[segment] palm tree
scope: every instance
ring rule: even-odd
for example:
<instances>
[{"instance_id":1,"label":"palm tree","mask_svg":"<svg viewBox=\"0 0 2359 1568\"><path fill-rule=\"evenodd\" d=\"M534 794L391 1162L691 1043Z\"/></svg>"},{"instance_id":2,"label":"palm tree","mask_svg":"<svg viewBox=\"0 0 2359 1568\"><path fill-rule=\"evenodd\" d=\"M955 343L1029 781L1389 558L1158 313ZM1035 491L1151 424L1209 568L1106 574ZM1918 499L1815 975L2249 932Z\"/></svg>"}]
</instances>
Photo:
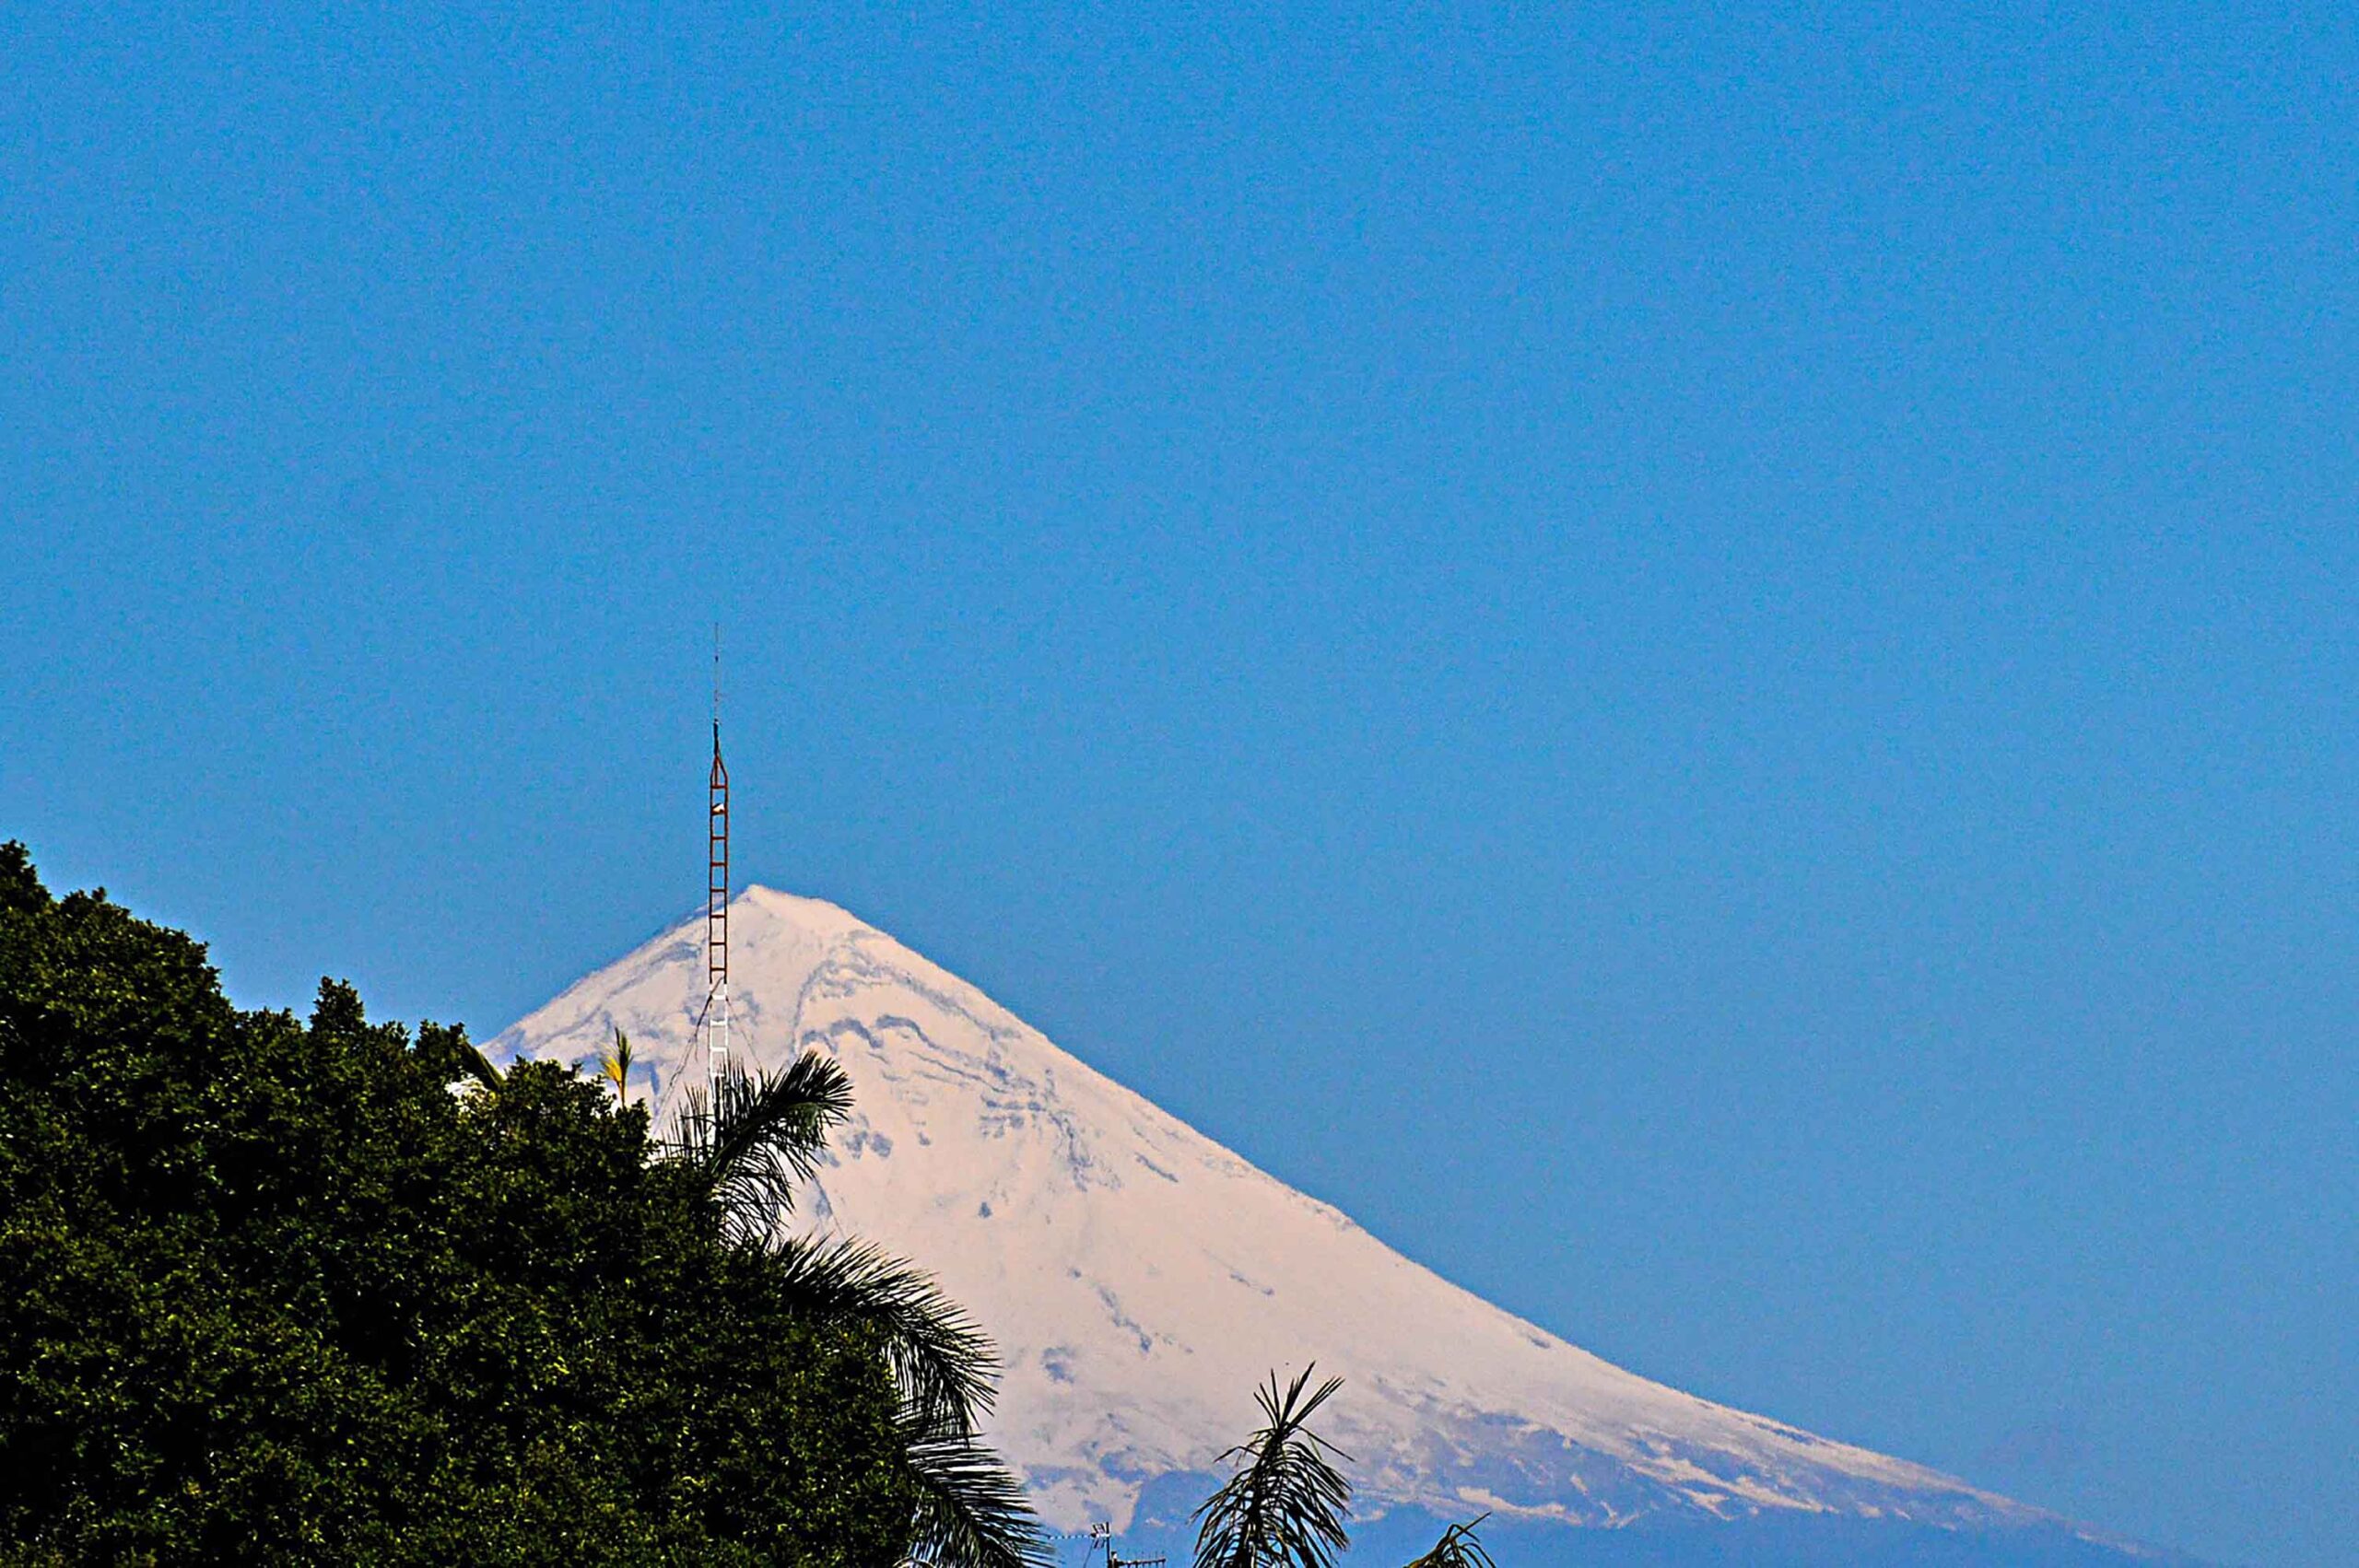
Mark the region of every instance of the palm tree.
<instances>
[{"instance_id":1,"label":"palm tree","mask_svg":"<svg viewBox=\"0 0 2359 1568\"><path fill-rule=\"evenodd\" d=\"M816 1171L829 1129L848 1119L851 1105L851 1081L839 1063L811 1049L781 1072L724 1073L708 1090L690 1089L664 1155L690 1172L718 1207L725 1235L739 1245L764 1249L779 1259L790 1296L813 1318L856 1324L880 1336L898 1387L904 1455L919 1493L910 1561L938 1568L1027 1568L1046 1560L1044 1543L1017 1480L980 1441L977 1428L992 1403L996 1353L979 1328L917 1268L856 1238L818 1239L792 1234L784 1227L798 1187Z\"/></svg>"},{"instance_id":2,"label":"palm tree","mask_svg":"<svg viewBox=\"0 0 2359 1568\"><path fill-rule=\"evenodd\" d=\"M1475 1530L1488 1516L1487 1512L1470 1522L1449 1526L1435 1547L1410 1564L1406 1568L1496 1568L1496 1564L1476 1537Z\"/></svg>"},{"instance_id":3,"label":"palm tree","mask_svg":"<svg viewBox=\"0 0 2359 1568\"><path fill-rule=\"evenodd\" d=\"M1239 1468L1193 1515L1201 1522L1195 1558L1196 1568L1331 1568L1334 1554L1348 1544L1343 1515L1348 1508L1351 1488L1330 1457L1350 1458L1308 1429L1308 1421L1343 1384L1332 1376L1305 1397L1313 1367L1307 1367L1281 1392L1275 1371L1255 1396L1265 1422L1246 1443L1222 1456L1223 1462L1236 1461Z\"/></svg>"}]
</instances>

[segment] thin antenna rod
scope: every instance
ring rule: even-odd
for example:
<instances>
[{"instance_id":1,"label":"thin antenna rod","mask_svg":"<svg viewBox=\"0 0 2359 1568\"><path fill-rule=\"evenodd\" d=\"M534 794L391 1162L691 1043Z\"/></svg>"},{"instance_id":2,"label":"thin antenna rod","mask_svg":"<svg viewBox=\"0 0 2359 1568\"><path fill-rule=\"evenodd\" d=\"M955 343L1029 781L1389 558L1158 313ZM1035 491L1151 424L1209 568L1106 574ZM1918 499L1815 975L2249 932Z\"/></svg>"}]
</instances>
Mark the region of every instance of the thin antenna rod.
<instances>
[{"instance_id":1,"label":"thin antenna rod","mask_svg":"<svg viewBox=\"0 0 2359 1568\"><path fill-rule=\"evenodd\" d=\"M730 1024L728 919L730 895L729 780L721 745L721 672L720 625L715 623L712 703L712 755L709 787L708 992L706 1050L709 1086L730 1071Z\"/></svg>"}]
</instances>

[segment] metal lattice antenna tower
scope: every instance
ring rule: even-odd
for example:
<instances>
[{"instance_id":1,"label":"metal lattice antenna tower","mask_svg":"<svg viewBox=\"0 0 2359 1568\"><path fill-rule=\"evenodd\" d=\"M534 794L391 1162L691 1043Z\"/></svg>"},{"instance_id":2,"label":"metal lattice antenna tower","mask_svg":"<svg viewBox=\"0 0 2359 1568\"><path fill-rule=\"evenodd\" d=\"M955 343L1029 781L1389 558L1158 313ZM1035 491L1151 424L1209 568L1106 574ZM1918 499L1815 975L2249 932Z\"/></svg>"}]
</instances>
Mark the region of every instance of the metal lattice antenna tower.
<instances>
[{"instance_id":1,"label":"metal lattice antenna tower","mask_svg":"<svg viewBox=\"0 0 2359 1568\"><path fill-rule=\"evenodd\" d=\"M721 747L721 673L720 626L715 624L712 708L713 747L710 777L709 816L708 954L709 990L706 1005L706 1060L709 1085L730 1071L730 1023L728 919L730 894L729 780Z\"/></svg>"}]
</instances>

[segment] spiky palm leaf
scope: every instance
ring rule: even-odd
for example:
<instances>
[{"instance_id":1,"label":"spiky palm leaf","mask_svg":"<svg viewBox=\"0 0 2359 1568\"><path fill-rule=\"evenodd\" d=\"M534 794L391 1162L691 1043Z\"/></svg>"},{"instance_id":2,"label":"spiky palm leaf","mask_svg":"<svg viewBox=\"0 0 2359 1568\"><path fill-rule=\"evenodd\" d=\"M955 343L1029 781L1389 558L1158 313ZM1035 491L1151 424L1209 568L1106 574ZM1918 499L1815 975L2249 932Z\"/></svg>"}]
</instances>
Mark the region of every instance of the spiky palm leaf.
<instances>
[{"instance_id":1,"label":"spiky palm leaf","mask_svg":"<svg viewBox=\"0 0 2359 1568\"><path fill-rule=\"evenodd\" d=\"M1433 1549L1409 1564L1406 1568L1496 1568L1496 1564L1475 1535L1475 1529L1489 1516L1486 1512L1470 1522L1449 1526Z\"/></svg>"},{"instance_id":2,"label":"spiky palm leaf","mask_svg":"<svg viewBox=\"0 0 2359 1568\"><path fill-rule=\"evenodd\" d=\"M719 1204L726 1234L743 1245L772 1244L793 1203L795 1187L816 1171L828 1129L849 1117L852 1100L850 1079L839 1063L821 1051L808 1050L783 1072L723 1073L708 1089L689 1088L667 1152L695 1172Z\"/></svg>"},{"instance_id":3,"label":"spiky palm leaf","mask_svg":"<svg viewBox=\"0 0 2359 1568\"><path fill-rule=\"evenodd\" d=\"M618 1025L614 1025L612 1044L599 1052L596 1060L600 1073L616 1088L618 1104L627 1103L628 1098L628 1080L634 1059L633 1050L628 1036Z\"/></svg>"},{"instance_id":4,"label":"spiky palm leaf","mask_svg":"<svg viewBox=\"0 0 2359 1568\"><path fill-rule=\"evenodd\" d=\"M1238 1461L1238 1470L1194 1514L1200 1523L1195 1568L1330 1568L1335 1553L1348 1543L1342 1515L1348 1509L1351 1488L1330 1457L1350 1458L1308 1429L1308 1421L1343 1384L1332 1376L1305 1397L1314 1363L1281 1391L1275 1371L1255 1396L1265 1422L1248 1442L1222 1456L1223 1462Z\"/></svg>"},{"instance_id":5,"label":"spiky palm leaf","mask_svg":"<svg viewBox=\"0 0 2359 1568\"><path fill-rule=\"evenodd\" d=\"M1018 1480L972 1434L924 1434L913 1426L904 1452L921 1495L907 1562L931 1568L1035 1568L1050 1560L1040 1532Z\"/></svg>"},{"instance_id":6,"label":"spiky palm leaf","mask_svg":"<svg viewBox=\"0 0 2359 1568\"><path fill-rule=\"evenodd\" d=\"M858 1324L881 1337L913 1430L932 1438L970 1435L992 1407L997 1359L990 1341L923 1271L857 1238L783 1237L774 1247L783 1265L787 1290L814 1319Z\"/></svg>"},{"instance_id":7,"label":"spiky palm leaf","mask_svg":"<svg viewBox=\"0 0 2359 1568\"><path fill-rule=\"evenodd\" d=\"M460 1065L482 1088L495 1094L502 1087L504 1080L500 1070L492 1063L485 1053L469 1039L463 1029L452 1032L451 1037L454 1043Z\"/></svg>"},{"instance_id":8,"label":"spiky palm leaf","mask_svg":"<svg viewBox=\"0 0 2359 1568\"><path fill-rule=\"evenodd\" d=\"M1049 1562L1039 1528L1018 1480L975 1435L992 1402L996 1356L988 1340L921 1270L858 1239L783 1237L775 1244L790 1293L814 1319L853 1324L879 1336L900 1394L904 1455L920 1492L910 1561L937 1568L1025 1568Z\"/></svg>"}]
</instances>

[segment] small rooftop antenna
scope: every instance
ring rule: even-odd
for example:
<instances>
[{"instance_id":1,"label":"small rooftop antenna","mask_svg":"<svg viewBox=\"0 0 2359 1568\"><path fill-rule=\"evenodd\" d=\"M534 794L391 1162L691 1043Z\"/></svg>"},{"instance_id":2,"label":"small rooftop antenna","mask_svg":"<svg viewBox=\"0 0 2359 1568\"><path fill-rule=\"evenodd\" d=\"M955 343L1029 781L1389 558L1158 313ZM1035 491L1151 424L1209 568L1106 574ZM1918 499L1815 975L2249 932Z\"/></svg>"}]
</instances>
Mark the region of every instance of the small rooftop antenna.
<instances>
[{"instance_id":1,"label":"small rooftop antenna","mask_svg":"<svg viewBox=\"0 0 2359 1568\"><path fill-rule=\"evenodd\" d=\"M1106 1568L1164 1568L1167 1560L1161 1556L1136 1559L1121 1557L1115 1549L1110 1524L1102 1522L1090 1525L1089 1533L1093 1548L1102 1548L1105 1553Z\"/></svg>"},{"instance_id":2,"label":"small rooftop antenna","mask_svg":"<svg viewBox=\"0 0 2359 1568\"><path fill-rule=\"evenodd\" d=\"M730 895L729 780L721 747L721 627L714 624L712 696L712 753L709 790L708 972L709 990L705 1009L705 1047L709 1088L730 1071L730 1024L728 917Z\"/></svg>"}]
</instances>

